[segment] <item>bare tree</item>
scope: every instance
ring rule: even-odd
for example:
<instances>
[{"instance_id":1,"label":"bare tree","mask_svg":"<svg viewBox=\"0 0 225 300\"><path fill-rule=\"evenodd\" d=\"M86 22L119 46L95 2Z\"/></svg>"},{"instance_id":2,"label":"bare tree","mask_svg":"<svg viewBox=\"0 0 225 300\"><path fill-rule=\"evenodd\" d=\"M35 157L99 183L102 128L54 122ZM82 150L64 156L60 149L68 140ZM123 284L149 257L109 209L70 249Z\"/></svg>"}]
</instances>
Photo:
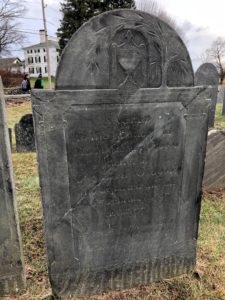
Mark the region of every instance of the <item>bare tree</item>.
<instances>
[{"instance_id":1,"label":"bare tree","mask_svg":"<svg viewBox=\"0 0 225 300\"><path fill-rule=\"evenodd\" d=\"M6 0L1 0L0 3L0 55L4 54L11 51L10 50L12 45L21 45L22 41L24 40L24 36L18 29L18 23L17 21L19 17L20 17L24 14L25 8L21 3L21 2Z\"/></svg>"},{"instance_id":2,"label":"bare tree","mask_svg":"<svg viewBox=\"0 0 225 300\"><path fill-rule=\"evenodd\" d=\"M225 77L225 39L219 37L212 43L211 47L204 52L201 57L203 62L209 62L213 63L216 67L218 71L220 78L220 84L222 84Z\"/></svg>"},{"instance_id":3,"label":"bare tree","mask_svg":"<svg viewBox=\"0 0 225 300\"><path fill-rule=\"evenodd\" d=\"M156 16L157 17L168 24L169 25L175 30L184 41L185 42L187 43L187 41L185 41L185 34L177 24L175 20L166 12L166 10L161 7L156 1L157 0L138 0L140 1L136 1L136 5L137 9L144 11Z\"/></svg>"}]
</instances>

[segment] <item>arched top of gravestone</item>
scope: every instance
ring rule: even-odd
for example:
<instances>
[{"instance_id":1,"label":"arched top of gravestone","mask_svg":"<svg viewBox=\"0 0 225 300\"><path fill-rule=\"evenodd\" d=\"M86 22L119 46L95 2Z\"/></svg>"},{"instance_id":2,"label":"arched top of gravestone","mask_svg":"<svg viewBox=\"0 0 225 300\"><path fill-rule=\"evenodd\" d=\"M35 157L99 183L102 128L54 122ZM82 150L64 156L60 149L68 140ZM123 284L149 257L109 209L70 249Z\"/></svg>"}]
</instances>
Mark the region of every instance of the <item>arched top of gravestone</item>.
<instances>
[{"instance_id":1,"label":"arched top of gravestone","mask_svg":"<svg viewBox=\"0 0 225 300\"><path fill-rule=\"evenodd\" d=\"M122 9L124 10L115 10L101 14L93 18L83 25L72 37L63 51L56 78L56 89L112 89L125 88L129 89L133 87L138 88L149 88L190 86L194 86L194 78L192 64L187 50L183 42L174 29L156 17L142 11Z\"/></svg>"},{"instance_id":2,"label":"arched top of gravestone","mask_svg":"<svg viewBox=\"0 0 225 300\"><path fill-rule=\"evenodd\" d=\"M196 87L198 85L218 85L219 81L219 76L218 72L216 68L213 64L209 63L203 63L198 69L195 74L195 83Z\"/></svg>"},{"instance_id":3,"label":"arched top of gravestone","mask_svg":"<svg viewBox=\"0 0 225 300\"><path fill-rule=\"evenodd\" d=\"M32 126L33 128L33 115L31 114L27 114L23 116L22 116L19 122L20 125L24 127L28 127Z\"/></svg>"}]
</instances>

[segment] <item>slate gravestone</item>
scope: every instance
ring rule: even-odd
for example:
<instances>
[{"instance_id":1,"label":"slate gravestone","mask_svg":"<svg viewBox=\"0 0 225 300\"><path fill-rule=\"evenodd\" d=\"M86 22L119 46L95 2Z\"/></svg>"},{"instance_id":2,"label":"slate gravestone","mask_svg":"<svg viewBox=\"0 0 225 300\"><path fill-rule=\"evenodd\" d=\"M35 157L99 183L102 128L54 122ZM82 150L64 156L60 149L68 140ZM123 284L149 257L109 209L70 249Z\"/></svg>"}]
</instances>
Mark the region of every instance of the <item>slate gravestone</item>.
<instances>
[{"instance_id":1,"label":"slate gravestone","mask_svg":"<svg viewBox=\"0 0 225 300\"><path fill-rule=\"evenodd\" d=\"M224 89L223 98L222 104L223 102L222 109L222 115L225 116L225 91Z\"/></svg>"},{"instance_id":2,"label":"slate gravestone","mask_svg":"<svg viewBox=\"0 0 225 300\"><path fill-rule=\"evenodd\" d=\"M224 96L225 92L225 85L219 85L218 88L218 92L217 103L223 103Z\"/></svg>"},{"instance_id":3,"label":"slate gravestone","mask_svg":"<svg viewBox=\"0 0 225 300\"><path fill-rule=\"evenodd\" d=\"M60 296L74 294L78 296L133 287L186 273L194 268L196 256L196 244L201 195L201 186L207 134L207 129L210 88L204 87L194 87L194 78L192 66L188 53L182 41L169 26L155 17L143 12L132 10L118 10L105 13L92 19L74 34L63 53L57 74L55 91L32 90L32 102L41 182L50 277L53 293Z\"/></svg>"},{"instance_id":4,"label":"slate gravestone","mask_svg":"<svg viewBox=\"0 0 225 300\"><path fill-rule=\"evenodd\" d=\"M195 85L204 85L209 86L209 85L213 86L211 98L211 106L209 116L209 122L208 126L210 127L214 127L215 116L217 100L218 90L219 79L219 75L216 68L213 64L209 63L203 63L198 69L195 74Z\"/></svg>"},{"instance_id":5,"label":"slate gravestone","mask_svg":"<svg viewBox=\"0 0 225 300\"><path fill-rule=\"evenodd\" d=\"M216 130L211 130L208 135L208 139L206 157L205 169L204 171L203 186L204 190L211 190L221 188L225 188L225 168L224 170L225 158L224 152L225 146L225 133L224 131Z\"/></svg>"},{"instance_id":6,"label":"slate gravestone","mask_svg":"<svg viewBox=\"0 0 225 300\"><path fill-rule=\"evenodd\" d=\"M25 114L21 119L15 126L16 147L17 152L31 152L36 150L35 147L34 127L33 122L33 118L32 114Z\"/></svg>"},{"instance_id":7,"label":"slate gravestone","mask_svg":"<svg viewBox=\"0 0 225 300\"><path fill-rule=\"evenodd\" d=\"M10 148L12 151L12 128L8 128L9 139L10 143Z\"/></svg>"},{"instance_id":8,"label":"slate gravestone","mask_svg":"<svg viewBox=\"0 0 225 300\"><path fill-rule=\"evenodd\" d=\"M0 77L0 298L6 294L17 292L25 287L25 283L23 269L23 259L21 247L21 241L17 213L15 197L15 190L12 175L12 170L11 155L7 125L6 125L4 109L5 109L4 95L2 83Z\"/></svg>"}]
</instances>

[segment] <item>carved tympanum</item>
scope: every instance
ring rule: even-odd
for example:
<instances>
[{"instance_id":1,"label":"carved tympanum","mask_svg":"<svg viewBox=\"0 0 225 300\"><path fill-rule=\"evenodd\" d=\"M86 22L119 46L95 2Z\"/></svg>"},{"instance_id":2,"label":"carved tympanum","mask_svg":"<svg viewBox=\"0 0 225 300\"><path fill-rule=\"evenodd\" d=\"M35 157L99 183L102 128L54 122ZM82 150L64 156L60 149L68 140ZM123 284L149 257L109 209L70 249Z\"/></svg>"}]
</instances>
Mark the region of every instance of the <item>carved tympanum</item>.
<instances>
[{"instance_id":1,"label":"carved tympanum","mask_svg":"<svg viewBox=\"0 0 225 300\"><path fill-rule=\"evenodd\" d=\"M175 31L162 21L143 12L132 10L117 10L100 15L87 22L82 28L76 32L63 52L57 74L56 83L56 89L105 89L114 88L123 89L125 94L128 91L134 91L140 88L151 88L185 86L193 86L194 78L192 66L188 52L184 44Z\"/></svg>"}]
</instances>

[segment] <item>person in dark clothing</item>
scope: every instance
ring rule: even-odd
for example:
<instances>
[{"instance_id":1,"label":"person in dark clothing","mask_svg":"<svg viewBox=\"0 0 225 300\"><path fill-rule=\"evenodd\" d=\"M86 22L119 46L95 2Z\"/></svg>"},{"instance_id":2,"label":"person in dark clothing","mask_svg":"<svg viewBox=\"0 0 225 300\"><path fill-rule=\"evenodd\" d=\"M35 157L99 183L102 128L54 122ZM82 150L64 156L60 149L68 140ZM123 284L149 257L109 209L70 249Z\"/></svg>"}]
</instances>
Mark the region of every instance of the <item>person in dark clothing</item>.
<instances>
[{"instance_id":1,"label":"person in dark clothing","mask_svg":"<svg viewBox=\"0 0 225 300\"><path fill-rule=\"evenodd\" d=\"M21 84L21 88L23 92L27 92L31 90L30 79L29 81L28 74L26 74L25 73L24 78Z\"/></svg>"},{"instance_id":2,"label":"person in dark clothing","mask_svg":"<svg viewBox=\"0 0 225 300\"><path fill-rule=\"evenodd\" d=\"M39 74L39 75L36 81L35 82L34 88L37 89L43 89L44 87L44 80L42 78L42 74Z\"/></svg>"}]
</instances>

